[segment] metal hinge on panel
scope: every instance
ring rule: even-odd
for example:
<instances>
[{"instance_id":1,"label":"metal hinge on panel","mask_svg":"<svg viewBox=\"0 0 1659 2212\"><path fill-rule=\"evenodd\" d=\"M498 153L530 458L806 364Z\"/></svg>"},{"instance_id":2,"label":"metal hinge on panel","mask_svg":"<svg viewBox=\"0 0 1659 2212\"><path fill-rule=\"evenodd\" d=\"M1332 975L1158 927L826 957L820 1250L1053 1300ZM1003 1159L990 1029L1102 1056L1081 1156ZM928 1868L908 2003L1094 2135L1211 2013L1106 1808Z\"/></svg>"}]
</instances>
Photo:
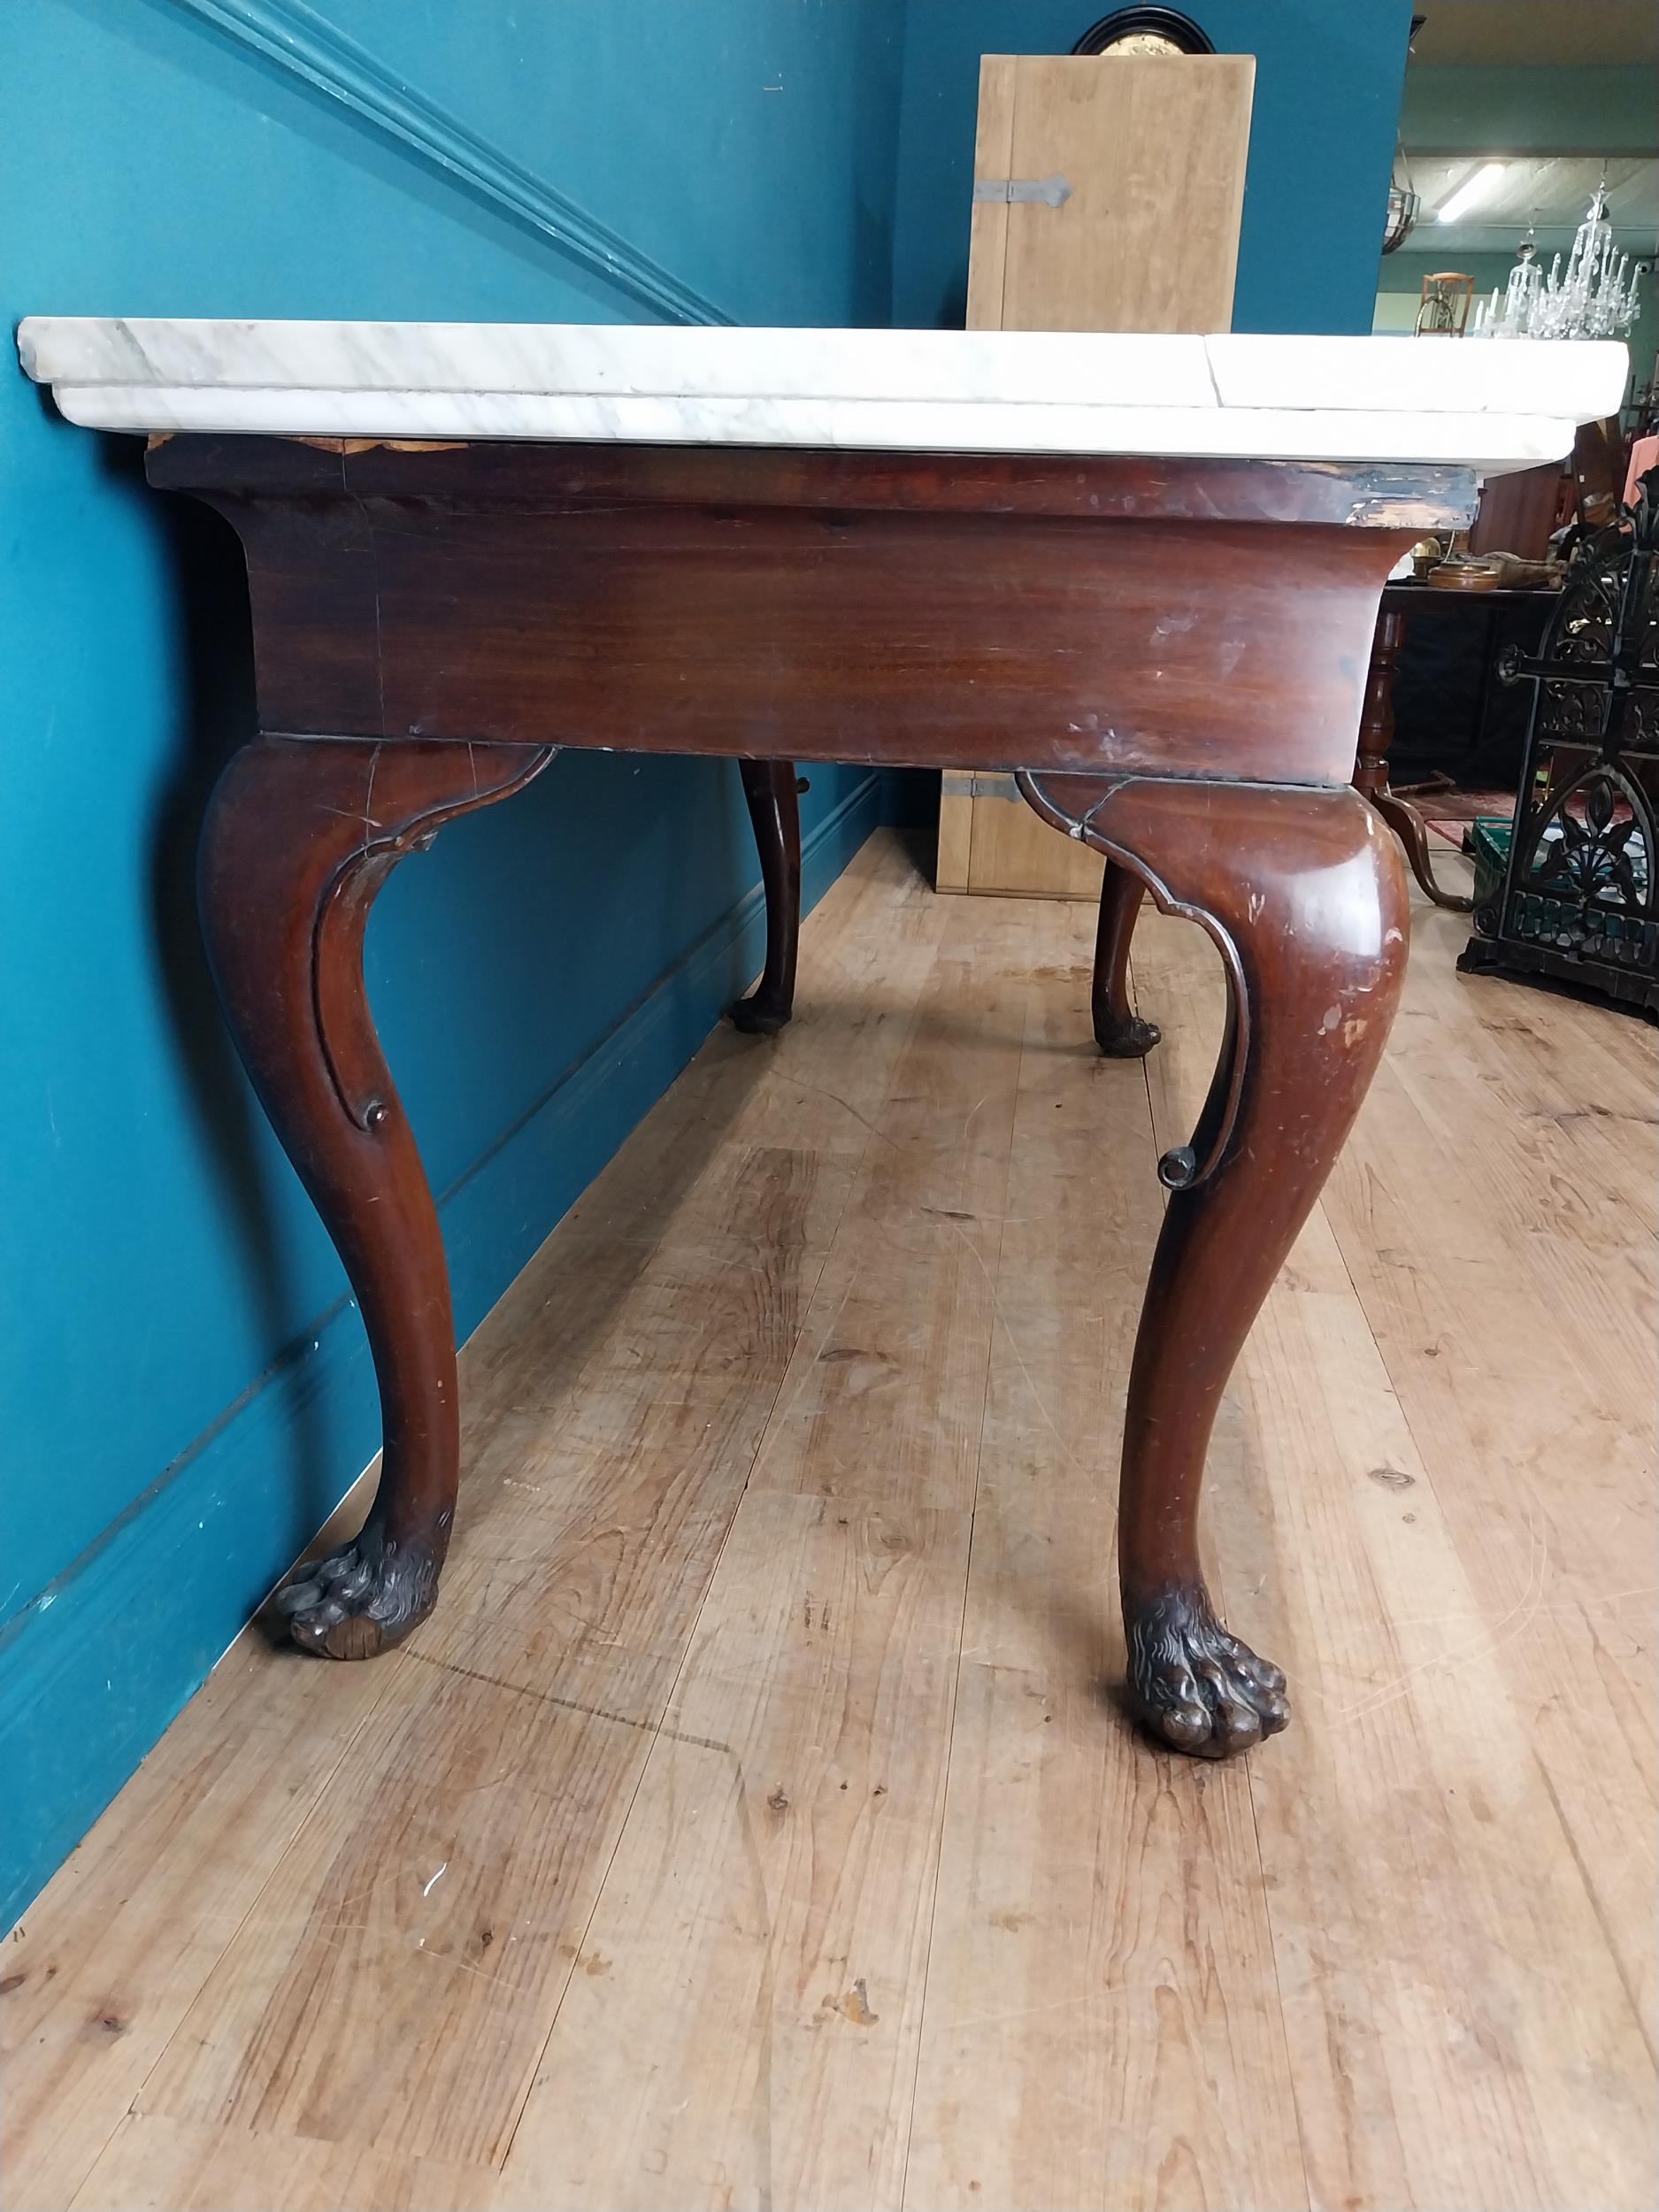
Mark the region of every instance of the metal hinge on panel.
<instances>
[{"instance_id":1,"label":"metal hinge on panel","mask_svg":"<svg viewBox=\"0 0 1659 2212\"><path fill-rule=\"evenodd\" d=\"M981 204L1042 204L1057 209L1071 196L1072 188L1064 175L1056 173L1042 179L975 179L972 188L972 201Z\"/></svg>"},{"instance_id":2,"label":"metal hinge on panel","mask_svg":"<svg viewBox=\"0 0 1659 2212\"><path fill-rule=\"evenodd\" d=\"M941 795L949 798L981 798L991 797L1017 802L1020 796L1011 773L946 771L941 775Z\"/></svg>"}]
</instances>

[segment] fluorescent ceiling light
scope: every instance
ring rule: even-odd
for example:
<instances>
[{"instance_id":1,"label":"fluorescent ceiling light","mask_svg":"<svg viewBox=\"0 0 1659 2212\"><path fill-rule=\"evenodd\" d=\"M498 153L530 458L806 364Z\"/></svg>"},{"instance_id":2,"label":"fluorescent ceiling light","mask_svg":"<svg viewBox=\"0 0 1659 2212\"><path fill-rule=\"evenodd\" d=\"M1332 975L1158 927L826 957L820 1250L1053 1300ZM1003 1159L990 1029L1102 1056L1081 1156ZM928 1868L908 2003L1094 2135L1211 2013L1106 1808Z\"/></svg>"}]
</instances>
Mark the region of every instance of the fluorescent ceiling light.
<instances>
[{"instance_id":1,"label":"fluorescent ceiling light","mask_svg":"<svg viewBox=\"0 0 1659 2212\"><path fill-rule=\"evenodd\" d=\"M1440 223L1454 223L1490 194L1505 173L1508 165L1502 161L1492 161L1486 164L1468 177L1437 211L1436 220Z\"/></svg>"}]
</instances>

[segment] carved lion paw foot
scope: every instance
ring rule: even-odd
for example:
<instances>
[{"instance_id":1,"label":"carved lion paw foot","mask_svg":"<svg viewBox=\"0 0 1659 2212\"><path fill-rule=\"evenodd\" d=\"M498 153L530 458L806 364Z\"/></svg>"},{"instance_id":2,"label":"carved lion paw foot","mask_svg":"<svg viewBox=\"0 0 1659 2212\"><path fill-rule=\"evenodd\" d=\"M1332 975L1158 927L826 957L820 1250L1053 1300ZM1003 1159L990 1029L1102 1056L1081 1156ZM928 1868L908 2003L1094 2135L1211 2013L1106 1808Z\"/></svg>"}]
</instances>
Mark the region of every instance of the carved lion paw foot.
<instances>
[{"instance_id":1,"label":"carved lion paw foot","mask_svg":"<svg viewBox=\"0 0 1659 2212\"><path fill-rule=\"evenodd\" d=\"M792 1018L792 1004L770 997L762 987L748 997L733 1002L726 1010L735 1028L746 1034L770 1035L777 1033Z\"/></svg>"},{"instance_id":2,"label":"carved lion paw foot","mask_svg":"<svg viewBox=\"0 0 1659 2212\"><path fill-rule=\"evenodd\" d=\"M1118 1017L1107 1015L1097 1018L1095 1024L1095 1038L1100 1049L1104 1056L1129 1058L1144 1057L1161 1040L1161 1030L1157 1025L1134 1015Z\"/></svg>"},{"instance_id":3,"label":"carved lion paw foot","mask_svg":"<svg viewBox=\"0 0 1659 2212\"><path fill-rule=\"evenodd\" d=\"M340 1660L367 1659L399 1642L430 1613L435 1601L441 1562L426 1545L400 1545L370 1526L347 1544L302 1568L276 1593L275 1606L287 1617L290 1636L301 1648Z\"/></svg>"},{"instance_id":4,"label":"carved lion paw foot","mask_svg":"<svg viewBox=\"0 0 1659 2212\"><path fill-rule=\"evenodd\" d=\"M1283 1673L1229 1632L1216 1617L1202 1585L1170 1591L1152 1604L1128 1616L1129 1702L1144 1725L1170 1747L1194 1755L1221 1759L1245 1750L1286 1726L1289 1717Z\"/></svg>"}]
</instances>

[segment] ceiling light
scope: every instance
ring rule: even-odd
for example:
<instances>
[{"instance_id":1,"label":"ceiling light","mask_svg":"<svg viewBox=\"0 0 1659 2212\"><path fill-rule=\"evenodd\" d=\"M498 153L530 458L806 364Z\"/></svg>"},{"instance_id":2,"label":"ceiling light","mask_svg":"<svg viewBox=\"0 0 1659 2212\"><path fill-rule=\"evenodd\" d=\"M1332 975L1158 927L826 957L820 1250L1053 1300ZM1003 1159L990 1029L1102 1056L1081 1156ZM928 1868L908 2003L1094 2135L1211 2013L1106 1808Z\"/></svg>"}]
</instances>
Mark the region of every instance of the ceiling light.
<instances>
[{"instance_id":1,"label":"ceiling light","mask_svg":"<svg viewBox=\"0 0 1659 2212\"><path fill-rule=\"evenodd\" d=\"M1489 161L1469 176L1437 211L1436 220L1440 223L1454 223L1481 201L1488 197L1506 172L1508 165L1502 161Z\"/></svg>"}]
</instances>

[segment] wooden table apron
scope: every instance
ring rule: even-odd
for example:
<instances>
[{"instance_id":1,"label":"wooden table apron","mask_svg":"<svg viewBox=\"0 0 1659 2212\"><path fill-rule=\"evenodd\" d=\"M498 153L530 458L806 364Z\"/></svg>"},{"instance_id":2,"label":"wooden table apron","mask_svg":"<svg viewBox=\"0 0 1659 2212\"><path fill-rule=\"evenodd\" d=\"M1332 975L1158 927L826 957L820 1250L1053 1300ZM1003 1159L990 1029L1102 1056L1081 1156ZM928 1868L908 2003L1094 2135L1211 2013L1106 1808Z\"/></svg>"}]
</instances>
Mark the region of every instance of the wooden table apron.
<instances>
[{"instance_id":1,"label":"wooden table apron","mask_svg":"<svg viewBox=\"0 0 1659 2212\"><path fill-rule=\"evenodd\" d=\"M562 746L1013 772L1034 809L1208 931L1222 953L1233 1006L1214 1083L1194 1138L1161 1164L1171 1193L1133 1360L1123 1456L1118 1552L1133 1708L1167 1743L1217 1756L1285 1724L1282 1676L1221 1626L1203 1587L1195 1525L1205 1450L1233 1358L1350 1125L1383 1047L1404 965L1406 899L1395 845L1348 782L1380 592L1390 567L1425 530L1458 526L1473 509L1471 475L1453 467L540 444L429 445L180 435L151 442L150 481L204 499L231 521L248 559L261 733L232 757L209 808L200 862L204 926L228 1020L268 1113L340 1250L365 1319L381 1392L385 1450L380 1491L363 1532L282 1594L296 1640L335 1657L365 1657L396 1641L431 1610L455 1510L459 1444L452 1327L442 1244L426 1178L365 1008L359 956L366 912L388 869L450 818L520 789Z\"/></svg>"}]
</instances>

